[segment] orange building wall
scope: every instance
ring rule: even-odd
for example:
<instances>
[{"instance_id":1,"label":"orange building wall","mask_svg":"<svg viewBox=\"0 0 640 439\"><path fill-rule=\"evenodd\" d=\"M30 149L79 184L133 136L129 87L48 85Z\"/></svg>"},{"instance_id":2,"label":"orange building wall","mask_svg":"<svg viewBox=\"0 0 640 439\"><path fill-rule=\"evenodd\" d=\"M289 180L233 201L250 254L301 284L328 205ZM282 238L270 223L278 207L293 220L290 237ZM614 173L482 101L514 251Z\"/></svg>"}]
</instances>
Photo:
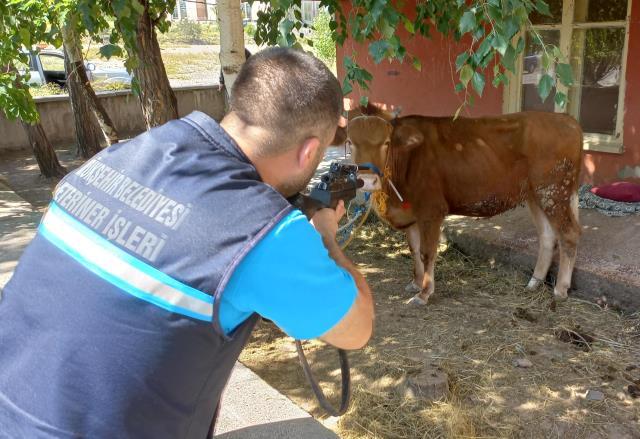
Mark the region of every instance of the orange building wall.
<instances>
[{"instance_id":1,"label":"orange building wall","mask_svg":"<svg viewBox=\"0 0 640 439\"><path fill-rule=\"evenodd\" d=\"M363 93L372 102L393 108L402 107L402 115L421 114L436 116L453 115L464 99L464 95L453 92L457 77L455 70L455 58L468 45L468 41L457 43L434 32L433 39L429 40L418 36L411 38L403 29L399 35L403 40L409 53L422 59L422 71L416 71L409 60L405 63L384 61L377 66L368 54L367 46L348 40L337 49L338 75L341 80L345 77L342 61L345 55L356 53L356 61L374 75L370 91L355 90L348 97L355 103ZM631 176L635 171L640 178L640 0L633 0L631 16L626 81L624 136L625 153L620 154L585 152L582 180L594 184L617 179L623 176ZM461 114L469 116L497 115L502 113L503 92L491 85L489 76L482 99L477 99L474 105L466 107ZM343 2L344 7L348 7L348 2Z\"/></svg>"}]
</instances>

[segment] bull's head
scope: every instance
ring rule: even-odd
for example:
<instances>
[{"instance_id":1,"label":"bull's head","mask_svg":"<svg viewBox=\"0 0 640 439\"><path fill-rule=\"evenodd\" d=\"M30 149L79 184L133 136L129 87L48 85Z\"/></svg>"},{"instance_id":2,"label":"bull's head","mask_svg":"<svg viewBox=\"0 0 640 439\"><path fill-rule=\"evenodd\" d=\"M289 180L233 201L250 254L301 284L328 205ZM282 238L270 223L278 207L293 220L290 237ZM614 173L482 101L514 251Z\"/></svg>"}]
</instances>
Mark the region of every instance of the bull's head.
<instances>
[{"instance_id":1,"label":"bull's head","mask_svg":"<svg viewBox=\"0 0 640 439\"><path fill-rule=\"evenodd\" d=\"M349 122L356 118L363 116L377 116L389 121L397 118L401 111L401 107L397 107L393 112L389 112L382 110L375 106L369 103L367 106L363 106L350 110L346 113L346 117L343 117L340 124L337 129L335 136L331 144L333 146L344 146L348 139L348 130L347 126Z\"/></svg>"},{"instance_id":2,"label":"bull's head","mask_svg":"<svg viewBox=\"0 0 640 439\"><path fill-rule=\"evenodd\" d=\"M357 164L371 163L384 172L386 166L387 156L390 148L398 152L406 152L423 143L424 138L421 132L411 125L404 123L402 118L397 118L397 113L391 113L375 108L368 107L365 114L354 118L348 123L346 144L351 147L353 160ZM378 180L375 189L380 189ZM370 184L366 185L371 189Z\"/></svg>"},{"instance_id":3,"label":"bull's head","mask_svg":"<svg viewBox=\"0 0 640 439\"><path fill-rule=\"evenodd\" d=\"M404 171L411 159L411 151L424 143L424 136L412 117L404 118L398 118L386 112L379 111L373 115L365 115L355 118L349 122L347 142L351 145L353 162L360 165L370 163L382 171L383 175L382 179L388 184L384 185L378 175L372 174L359 174L365 182L364 189L370 191L381 191L375 193L373 199L373 205L379 216L393 227L402 229L416 223L416 218L413 208L409 182L404 181L407 175Z\"/></svg>"}]
</instances>

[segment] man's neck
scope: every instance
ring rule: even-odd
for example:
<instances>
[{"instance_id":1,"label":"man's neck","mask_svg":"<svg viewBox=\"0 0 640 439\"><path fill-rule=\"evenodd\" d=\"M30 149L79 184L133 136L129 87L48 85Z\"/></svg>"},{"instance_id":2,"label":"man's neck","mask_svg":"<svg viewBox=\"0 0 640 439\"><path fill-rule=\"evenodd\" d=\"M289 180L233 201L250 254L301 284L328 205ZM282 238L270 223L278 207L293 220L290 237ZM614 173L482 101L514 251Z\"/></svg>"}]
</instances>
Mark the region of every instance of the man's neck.
<instances>
[{"instance_id":1,"label":"man's neck","mask_svg":"<svg viewBox=\"0 0 640 439\"><path fill-rule=\"evenodd\" d=\"M268 134L264 129L246 124L235 113L231 112L221 121L220 126L231 136L243 153L247 156L258 172L263 182L267 183L277 189L281 186L282 176L278 171L286 164L288 157L283 155L272 157L265 156L260 153L260 146L268 141Z\"/></svg>"}]
</instances>

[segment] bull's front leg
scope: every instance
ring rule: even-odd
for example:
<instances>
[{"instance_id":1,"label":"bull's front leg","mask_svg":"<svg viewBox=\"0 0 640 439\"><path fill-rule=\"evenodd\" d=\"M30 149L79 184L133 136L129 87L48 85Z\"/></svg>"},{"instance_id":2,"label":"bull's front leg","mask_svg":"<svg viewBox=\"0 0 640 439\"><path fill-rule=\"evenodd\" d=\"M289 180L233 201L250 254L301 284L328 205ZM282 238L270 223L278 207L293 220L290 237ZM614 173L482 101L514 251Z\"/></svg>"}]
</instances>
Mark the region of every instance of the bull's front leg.
<instances>
[{"instance_id":1,"label":"bull's front leg","mask_svg":"<svg viewBox=\"0 0 640 439\"><path fill-rule=\"evenodd\" d=\"M421 236L420 229L417 223L405 229L405 232L412 256L414 265L412 281L407 284L405 288L405 291L413 294L422 291L422 284L424 279L425 271L420 249Z\"/></svg>"},{"instance_id":2,"label":"bull's front leg","mask_svg":"<svg viewBox=\"0 0 640 439\"><path fill-rule=\"evenodd\" d=\"M427 269L424 274L420 292L406 303L414 305L426 305L430 295L434 292L435 286L434 271L438 245L440 237L441 227L444 217L436 217L419 223L420 237L420 252L422 264Z\"/></svg>"}]
</instances>

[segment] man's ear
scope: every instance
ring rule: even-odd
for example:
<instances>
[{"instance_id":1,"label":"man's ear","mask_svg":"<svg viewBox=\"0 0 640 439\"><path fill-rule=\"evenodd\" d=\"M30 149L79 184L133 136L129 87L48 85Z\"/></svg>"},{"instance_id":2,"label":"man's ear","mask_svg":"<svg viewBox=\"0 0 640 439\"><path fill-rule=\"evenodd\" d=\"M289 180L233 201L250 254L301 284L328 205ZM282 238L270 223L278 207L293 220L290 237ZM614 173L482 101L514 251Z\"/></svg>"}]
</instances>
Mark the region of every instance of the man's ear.
<instances>
[{"instance_id":1,"label":"man's ear","mask_svg":"<svg viewBox=\"0 0 640 439\"><path fill-rule=\"evenodd\" d=\"M305 140L303 144L299 147L298 154L298 164L301 169L306 169L310 163L314 163L317 156L318 151L322 146L320 140L316 137L312 137Z\"/></svg>"},{"instance_id":2,"label":"man's ear","mask_svg":"<svg viewBox=\"0 0 640 439\"><path fill-rule=\"evenodd\" d=\"M395 127L392 134L392 143L395 147L405 151L409 151L423 144L424 142L424 135L418 128L410 125L401 125Z\"/></svg>"}]
</instances>

